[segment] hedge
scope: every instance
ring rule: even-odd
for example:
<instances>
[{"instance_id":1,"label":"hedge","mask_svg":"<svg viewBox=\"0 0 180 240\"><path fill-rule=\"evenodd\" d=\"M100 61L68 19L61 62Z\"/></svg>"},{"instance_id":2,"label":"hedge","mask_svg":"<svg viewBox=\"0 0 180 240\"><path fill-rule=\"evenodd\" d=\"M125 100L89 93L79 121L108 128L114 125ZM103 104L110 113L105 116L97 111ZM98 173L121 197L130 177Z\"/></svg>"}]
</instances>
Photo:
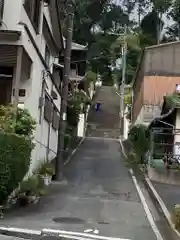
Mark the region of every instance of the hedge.
<instances>
[{"instance_id":1,"label":"hedge","mask_svg":"<svg viewBox=\"0 0 180 240\"><path fill-rule=\"evenodd\" d=\"M25 138L25 137L14 134L2 133L0 133L0 205L4 204L13 190L17 188L19 184L23 179L26 173L28 172L31 160L31 152L33 148L33 145L31 139Z\"/></svg>"},{"instance_id":2,"label":"hedge","mask_svg":"<svg viewBox=\"0 0 180 240\"><path fill-rule=\"evenodd\" d=\"M133 151L129 151L128 157L132 159L133 158L134 158L133 162L137 164L141 164L144 163L145 157L145 155L149 149L150 141L149 137L147 134L147 126L142 124L138 124L134 126L130 129L128 136L128 140L130 141L132 150Z\"/></svg>"}]
</instances>

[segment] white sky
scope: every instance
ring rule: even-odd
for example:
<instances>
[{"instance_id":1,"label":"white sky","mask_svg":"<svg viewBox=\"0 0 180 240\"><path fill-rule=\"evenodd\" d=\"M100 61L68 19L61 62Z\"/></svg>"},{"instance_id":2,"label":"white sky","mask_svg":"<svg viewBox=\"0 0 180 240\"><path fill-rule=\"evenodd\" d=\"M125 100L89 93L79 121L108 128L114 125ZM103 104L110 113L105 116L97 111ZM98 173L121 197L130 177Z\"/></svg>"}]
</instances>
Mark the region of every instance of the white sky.
<instances>
[{"instance_id":1,"label":"white sky","mask_svg":"<svg viewBox=\"0 0 180 240\"><path fill-rule=\"evenodd\" d=\"M165 24L165 28L166 27L170 25L172 25L173 22L171 22L173 21L166 18L168 17L164 16L163 15L163 20ZM138 17L137 13L137 9L135 9L135 10L132 14L132 19L137 20L137 15ZM119 4L123 1L121 0L114 0L112 1L118 5L121 5Z\"/></svg>"}]
</instances>

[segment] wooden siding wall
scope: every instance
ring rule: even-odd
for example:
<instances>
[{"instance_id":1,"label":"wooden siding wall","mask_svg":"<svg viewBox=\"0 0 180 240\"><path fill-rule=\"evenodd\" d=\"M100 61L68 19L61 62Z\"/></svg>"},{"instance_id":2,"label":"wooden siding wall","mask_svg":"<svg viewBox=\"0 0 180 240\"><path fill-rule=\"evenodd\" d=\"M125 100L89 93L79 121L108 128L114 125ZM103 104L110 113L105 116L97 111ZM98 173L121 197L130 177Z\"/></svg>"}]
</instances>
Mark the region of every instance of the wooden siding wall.
<instances>
[{"instance_id":1,"label":"wooden siding wall","mask_svg":"<svg viewBox=\"0 0 180 240\"><path fill-rule=\"evenodd\" d=\"M143 101L144 89L144 84L145 83L141 82L134 93L133 100L134 98L133 103L132 119L133 124L136 121L137 117L139 114L143 105Z\"/></svg>"},{"instance_id":2,"label":"wooden siding wall","mask_svg":"<svg viewBox=\"0 0 180 240\"><path fill-rule=\"evenodd\" d=\"M175 76L180 75L180 44L178 41L177 43L171 44L167 44L160 47L156 47L147 49L145 52L145 75L152 75L171 76Z\"/></svg>"}]
</instances>

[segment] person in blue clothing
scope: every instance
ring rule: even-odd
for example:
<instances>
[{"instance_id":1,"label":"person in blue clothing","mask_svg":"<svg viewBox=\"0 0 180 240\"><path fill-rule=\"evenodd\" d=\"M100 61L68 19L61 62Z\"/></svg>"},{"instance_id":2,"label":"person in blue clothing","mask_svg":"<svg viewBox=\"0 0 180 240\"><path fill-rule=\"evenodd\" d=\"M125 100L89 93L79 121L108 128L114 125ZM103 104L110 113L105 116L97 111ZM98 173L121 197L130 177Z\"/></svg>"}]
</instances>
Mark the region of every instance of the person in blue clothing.
<instances>
[{"instance_id":1,"label":"person in blue clothing","mask_svg":"<svg viewBox=\"0 0 180 240\"><path fill-rule=\"evenodd\" d=\"M99 102L97 102L96 105L96 112L100 111L100 107L101 103Z\"/></svg>"}]
</instances>

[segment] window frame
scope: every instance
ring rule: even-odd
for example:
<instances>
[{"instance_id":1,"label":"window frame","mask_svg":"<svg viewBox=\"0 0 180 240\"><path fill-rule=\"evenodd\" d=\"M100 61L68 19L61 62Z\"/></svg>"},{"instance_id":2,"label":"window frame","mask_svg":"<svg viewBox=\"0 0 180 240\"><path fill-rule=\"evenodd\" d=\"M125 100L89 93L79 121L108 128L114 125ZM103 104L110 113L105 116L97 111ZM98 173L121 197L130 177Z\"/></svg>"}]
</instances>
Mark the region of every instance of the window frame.
<instances>
[{"instance_id":1,"label":"window frame","mask_svg":"<svg viewBox=\"0 0 180 240\"><path fill-rule=\"evenodd\" d=\"M47 95L49 94L45 93L44 100L44 118L48 123L52 123L53 113L53 104L51 98ZM50 114L49 112L50 110Z\"/></svg>"},{"instance_id":2,"label":"window frame","mask_svg":"<svg viewBox=\"0 0 180 240\"><path fill-rule=\"evenodd\" d=\"M50 66L50 62L51 54L50 50L47 44L46 43L45 50L45 61L48 67ZM47 59L48 56L48 60ZM48 52L48 55L47 54Z\"/></svg>"},{"instance_id":3,"label":"window frame","mask_svg":"<svg viewBox=\"0 0 180 240\"><path fill-rule=\"evenodd\" d=\"M41 5L41 1L43 0L25 0L23 6L24 4L24 8L31 22L31 23L33 26L37 34L39 33L40 21Z\"/></svg>"},{"instance_id":4,"label":"window frame","mask_svg":"<svg viewBox=\"0 0 180 240\"><path fill-rule=\"evenodd\" d=\"M60 114L56 106L55 105L54 103L53 106L54 104L53 108L53 112L52 123L52 127L56 132L59 128ZM55 122L58 120L58 123Z\"/></svg>"}]
</instances>

